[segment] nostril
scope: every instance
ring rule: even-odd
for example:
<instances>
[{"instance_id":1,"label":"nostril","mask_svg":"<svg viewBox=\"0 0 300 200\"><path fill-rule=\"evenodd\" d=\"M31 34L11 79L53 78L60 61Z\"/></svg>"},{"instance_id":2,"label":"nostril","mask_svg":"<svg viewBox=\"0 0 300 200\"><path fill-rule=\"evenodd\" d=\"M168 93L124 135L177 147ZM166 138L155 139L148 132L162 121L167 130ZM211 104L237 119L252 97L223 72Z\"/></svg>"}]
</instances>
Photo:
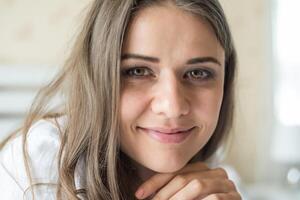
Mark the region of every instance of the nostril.
<instances>
[{"instance_id":1,"label":"nostril","mask_svg":"<svg viewBox=\"0 0 300 200\"><path fill-rule=\"evenodd\" d=\"M184 95L176 91L178 89L172 89L172 91L161 90L157 95L158 96L153 97L152 101L151 102L151 108L152 112L158 115L164 115L169 118L180 118L189 114L191 110L191 105L188 98Z\"/></svg>"}]
</instances>

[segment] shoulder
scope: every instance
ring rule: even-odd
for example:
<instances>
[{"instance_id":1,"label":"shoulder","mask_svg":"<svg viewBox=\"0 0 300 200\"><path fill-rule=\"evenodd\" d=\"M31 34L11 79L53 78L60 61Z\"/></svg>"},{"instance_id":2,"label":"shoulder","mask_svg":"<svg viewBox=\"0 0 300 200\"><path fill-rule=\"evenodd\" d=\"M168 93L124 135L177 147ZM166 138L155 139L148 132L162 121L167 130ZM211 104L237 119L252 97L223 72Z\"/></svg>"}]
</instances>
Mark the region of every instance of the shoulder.
<instances>
[{"instance_id":1,"label":"shoulder","mask_svg":"<svg viewBox=\"0 0 300 200\"><path fill-rule=\"evenodd\" d=\"M58 178L57 167L57 158L59 150L60 142L60 128L54 123L50 121L42 119L38 121L32 125L28 132L27 136L26 145L28 153L28 159L30 171L32 177L33 183L56 183ZM24 161L25 161L23 149L23 136L22 134L10 140L3 148L0 152L0 173L4 174L7 180L1 180L2 183L9 182L13 183L21 190L26 190L29 185L29 180L27 176L26 169ZM59 125L63 125L63 121L61 118ZM1 182L0 185L1 188Z\"/></svg>"}]
</instances>

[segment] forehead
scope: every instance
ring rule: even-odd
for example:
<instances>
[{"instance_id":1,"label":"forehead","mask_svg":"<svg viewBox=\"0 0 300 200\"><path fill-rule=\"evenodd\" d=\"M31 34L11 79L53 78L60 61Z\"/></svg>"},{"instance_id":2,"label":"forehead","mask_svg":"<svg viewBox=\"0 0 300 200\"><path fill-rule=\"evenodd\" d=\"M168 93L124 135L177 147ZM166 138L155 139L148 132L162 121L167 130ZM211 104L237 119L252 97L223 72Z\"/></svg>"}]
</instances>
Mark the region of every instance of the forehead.
<instances>
[{"instance_id":1,"label":"forehead","mask_svg":"<svg viewBox=\"0 0 300 200\"><path fill-rule=\"evenodd\" d=\"M138 53L143 53L158 57L166 55L176 57L197 56L205 54L205 56L210 56L223 57L224 51L216 37L213 29L207 21L200 17L183 10L172 5L167 5L165 6L153 6L144 8L139 10L128 25L123 47L123 52Z\"/></svg>"}]
</instances>

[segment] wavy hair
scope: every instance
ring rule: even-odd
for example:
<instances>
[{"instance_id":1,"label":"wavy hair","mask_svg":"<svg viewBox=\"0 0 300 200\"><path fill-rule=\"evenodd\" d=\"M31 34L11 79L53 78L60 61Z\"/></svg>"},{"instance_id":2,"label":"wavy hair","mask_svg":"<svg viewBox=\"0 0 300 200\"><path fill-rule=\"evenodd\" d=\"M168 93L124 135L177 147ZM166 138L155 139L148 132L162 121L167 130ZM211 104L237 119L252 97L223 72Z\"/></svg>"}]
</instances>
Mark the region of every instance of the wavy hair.
<instances>
[{"instance_id":1,"label":"wavy hair","mask_svg":"<svg viewBox=\"0 0 300 200\"><path fill-rule=\"evenodd\" d=\"M67 120L65 128L60 131L61 140L58 164L59 179L57 185L57 199L75 200L82 196L90 200L126 200L135 199L134 194L138 177L132 169L130 159L120 151L119 138L120 125L119 104L121 83L120 78L120 62L122 46L127 27L134 14L144 8L156 5L163 6L167 3L171 3L182 9L208 21L212 27L218 40L225 51L225 71L224 94L218 123L213 135L205 146L190 162L197 160L204 161L211 157L227 135L232 125L233 117L233 87L236 64L236 54L228 24L218 0L94 0L85 19L84 23L70 54L63 67L54 80L40 90L25 120L24 125L19 131L23 134L23 150L27 172L33 187L30 169L29 157L26 146L27 134L33 123L44 118L56 118L62 115L66 116ZM74 173L79 160L83 158L85 166L86 187L78 190L75 186ZM64 100L60 106L51 108L51 101L58 95L62 95ZM1 143L0 148L10 139L10 138Z\"/></svg>"}]
</instances>

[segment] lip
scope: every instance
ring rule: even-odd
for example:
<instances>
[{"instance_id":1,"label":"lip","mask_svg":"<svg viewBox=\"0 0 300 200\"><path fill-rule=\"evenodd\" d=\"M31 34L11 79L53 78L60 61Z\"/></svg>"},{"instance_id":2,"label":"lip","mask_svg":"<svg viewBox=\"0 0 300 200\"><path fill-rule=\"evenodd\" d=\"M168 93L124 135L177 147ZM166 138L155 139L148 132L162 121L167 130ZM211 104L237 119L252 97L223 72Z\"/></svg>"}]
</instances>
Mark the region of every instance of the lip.
<instances>
[{"instance_id":1,"label":"lip","mask_svg":"<svg viewBox=\"0 0 300 200\"><path fill-rule=\"evenodd\" d=\"M194 127L187 129L164 129L159 128L153 129L151 127L151 129L139 127L137 128L144 132L153 139L154 139L162 143L180 143L184 141L193 131L196 128ZM167 131L168 132L163 132L163 131ZM158 131L159 130L161 131Z\"/></svg>"},{"instance_id":2,"label":"lip","mask_svg":"<svg viewBox=\"0 0 300 200\"><path fill-rule=\"evenodd\" d=\"M139 127L140 128L149 130L162 133L165 134L177 134L179 133L188 131L192 129L193 128L195 127L187 128L167 128L153 127L149 128Z\"/></svg>"}]
</instances>

